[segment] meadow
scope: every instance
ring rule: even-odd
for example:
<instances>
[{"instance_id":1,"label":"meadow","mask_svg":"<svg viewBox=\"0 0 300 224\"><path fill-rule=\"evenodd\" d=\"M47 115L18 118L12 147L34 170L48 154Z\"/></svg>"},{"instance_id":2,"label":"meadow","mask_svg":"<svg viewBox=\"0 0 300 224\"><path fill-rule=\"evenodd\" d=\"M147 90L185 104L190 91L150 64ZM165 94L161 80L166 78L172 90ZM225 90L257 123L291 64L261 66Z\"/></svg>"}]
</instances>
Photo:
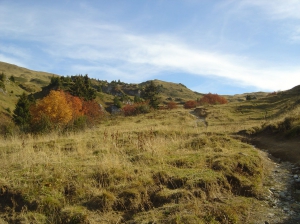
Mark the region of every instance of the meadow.
<instances>
[{"instance_id":1,"label":"meadow","mask_svg":"<svg viewBox=\"0 0 300 224\"><path fill-rule=\"evenodd\" d=\"M11 121L12 113L19 96L25 91L29 94L43 89L53 76L52 74L36 72L4 63L0 63L1 70L8 77L15 75L15 83L6 78L4 82L6 89L0 96L0 223L128 223L132 224L149 223L257 223L257 211L264 212L264 199L268 196L270 185L268 177L274 166L267 153L252 145L254 139L259 139L270 152L277 147L279 140L285 143L278 156L289 154L287 158L300 165L298 148L300 132L300 85L288 91L269 94L265 93L252 93L251 100L245 100L246 95L227 96L228 104L202 106L203 114L197 114L191 109L182 109L182 102L191 99L195 100L203 96L189 90L182 84L167 83L155 79L161 90L162 104L175 100L179 107L171 110L153 110L149 113L130 116L105 114L100 122L81 130L67 131L55 130L42 134L26 134L19 131ZM113 95L98 91L96 100L105 106L112 105ZM119 91L137 91L138 85L117 84Z\"/></svg>"},{"instance_id":2,"label":"meadow","mask_svg":"<svg viewBox=\"0 0 300 224\"><path fill-rule=\"evenodd\" d=\"M264 194L263 180L268 162L263 153L251 146L232 137L224 125L204 127L189 110L178 109L158 111L133 117L110 117L97 126L82 132L60 134L56 132L40 136L25 135L6 138L0 140L0 217L10 223L242 223L249 222L252 217L250 213L255 209L255 205Z\"/></svg>"}]
</instances>

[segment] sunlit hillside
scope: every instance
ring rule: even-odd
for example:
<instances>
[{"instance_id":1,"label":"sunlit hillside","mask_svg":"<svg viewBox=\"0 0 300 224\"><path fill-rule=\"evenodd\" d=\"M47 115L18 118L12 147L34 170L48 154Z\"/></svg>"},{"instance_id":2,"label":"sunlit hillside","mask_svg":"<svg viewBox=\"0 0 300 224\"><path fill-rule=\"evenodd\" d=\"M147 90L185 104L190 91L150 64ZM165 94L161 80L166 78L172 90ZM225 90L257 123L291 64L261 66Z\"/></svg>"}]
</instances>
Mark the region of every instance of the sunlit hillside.
<instances>
[{"instance_id":1,"label":"sunlit hillside","mask_svg":"<svg viewBox=\"0 0 300 224\"><path fill-rule=\"evenodd\" d=\"M252 205L259 204L258 198L264 196L263 175L267 172L264 168L267 162L258 150L233 138L226 134L226 129L219 127L219 131L207 132L204 124L197 122L197 118L186 110L181 109L169 111L160 111L134 117L121 117L105 120L97 127L83 132L59 135L55 133L42 136L27 135L22 137L14 136L0 141L0 190L0 217L10 223L19 221L31 223L191 223L225 223L229 221L235 223L245 223L252 219L246 214L256 208Z\"/></svg>"},{"instance_id":2,"label":"sunlit hillside","mask_svg":"<svg viewBox=\"0 0 300 224\"><path fill-rule=\"evenodd\" d=\"M66 121L63 126L58 123L47 129L50 120L42 115L39 125L44 127L43 132L25 131L11 120L16 103L23 92L37 96L45 96L52 89L61 89L72 92L75 80L46 73L40 73L6 64L1 62L6 78L5 87L0 94L1 114L0 157L0 223L130 223L134 224L145 223L212 223L258 223L262 217L253 214L267 213L266 198L270 197L271 171L275 165L268 157L268 153L260 150L252 145L260 146L282 159L300 163L299 153L300 123L300 90L299 85L290 90L269 94L257 93L235 96L228 98L229 103L209 105L204 104L195 108L184 109L182 105L186 100L195 100L204 96L190 90L183 85L154 80L155 86L159 88L160 106L172 100L174 108L158 107L158 109L149 108L146 101L141 103L140 107L144 107L143 113L126 114L124 109L119 113L108 113L103 107L114 104L115 99L128 97L132 100L139 92L144 90L149 82L138 84L127 84L120 81L109 82L93 79L87 83L87 88L94 96L94 101L65 94L62 90L56 91L52 101L43 101L43 97L37 97L35 101L44 103L42 108L48 108L49 102L55 104L57 99L76 100L78 106L92 102L100 116L93 120L93 110L89 111L79 107L78 114L82 116ZM34 109L30 111L35 118L40 115ZM284 145L279 154L277 145ZM123 108L127 106L132 109L132 104L124 104ZM75 116L70 106L68 113ZM55 118L54 113L50 113L49 117ZM100 111L100 103L104 105ZM68 105L66 100L64 110Z\"/></svg>"}]
</instances>

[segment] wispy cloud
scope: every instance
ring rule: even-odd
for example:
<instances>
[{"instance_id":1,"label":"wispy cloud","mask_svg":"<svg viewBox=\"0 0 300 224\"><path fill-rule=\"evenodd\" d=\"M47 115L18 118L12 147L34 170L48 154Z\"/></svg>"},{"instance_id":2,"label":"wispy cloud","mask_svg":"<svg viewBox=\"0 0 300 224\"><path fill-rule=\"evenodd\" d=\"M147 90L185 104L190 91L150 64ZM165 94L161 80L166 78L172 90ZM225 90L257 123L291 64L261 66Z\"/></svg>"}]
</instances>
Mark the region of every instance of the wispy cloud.
<instances>
[{"instance_id":1,"label":"wispy cloud","mask_svg":"<svg viewBox=\"0 0 300 224\"><path fill-rule=\"evenodd\" d=\"M108 22L104 19L96 20L92 17L78 17L76 12L67 12L59 11L49 8L46 13L42 14L40 8L15 8L9 5L0 7L0 31L4 38L11 38L17 41L26 42L32 49L27 51L10 46L0 48L0 60L14 62L19 65L23 63L19 61L23 57L32 58L31 63L47 64L35 53L36 49L49 60L48 64L55 63L51 66L64 66L59 61L68 61L71 65L67 74L87 73L95 77L97 76L101 79L103 75L116 79L120 78L128 82L140 82L168 71L181 72L198 76L215 77L224 78L243 86L253 86L265 90L287 89L293 87L296 83L300 83L300 67L279 67L274 63L257 61L253 58L219 50L207 50L189 43L187 39L174 34L141 34L132 30L114 23ZM253 0L242 3L269 10L270 15L283 19L288 18L299 19L294 10L287 6L283 9L279 9L275 3L267 3L270 1L260 1ZM19 17L13 18L9 14L13 9ZM289 0L289 2L298 5L295 1ZM280 1L274 1L281 5Z\"/></svg>"},{"instance_id":2,"label":"wispy cloud","mask_svg":"<svg viewBox=\"0 0 300 224\"><path fill-rule=\"evenodd\" d=\"M282 21L282 24L278 24L284 30L283 32L287 35L289 40L298 42L300 39L300 2L299 0L284 0L286 1L278 0L246 0L240 2L240 6L245 8L246 7L255 7L263 11L265 15L269 20L278 21Z\"/></svg>"},{"instance_id":3,"label":"wispy cloud","mask_svg":"<svg viewBox=\"0 0 300 224\"><path fill-rule=\"evenodd\" d=\"M254 6L258 7L262 9L267 13L273 17L270 18L275 19L300 19L300 13L299 15L300 7L300 2L297 0L284 0L286 1L278 0L271 0L273 1L267 0L246 0L239 3L246 6Z\"/></svg>"}]
</instances>

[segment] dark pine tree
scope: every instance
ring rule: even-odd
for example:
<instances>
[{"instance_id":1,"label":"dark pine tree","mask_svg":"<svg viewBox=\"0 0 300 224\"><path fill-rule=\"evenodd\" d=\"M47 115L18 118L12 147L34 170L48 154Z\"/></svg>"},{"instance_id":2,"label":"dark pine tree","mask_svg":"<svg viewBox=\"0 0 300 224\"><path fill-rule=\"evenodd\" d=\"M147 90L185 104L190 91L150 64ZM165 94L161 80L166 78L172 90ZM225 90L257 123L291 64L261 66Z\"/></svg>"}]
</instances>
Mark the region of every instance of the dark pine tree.
<instances>
[{"instance_id":1,"label":"dark pine tree","mask_svg":"<svg viewBox=\"0 0 300 224\"><path fill-rule=\"evenodd\" d=\"M16 107L14 111L13 112L13 122L21 128L21 130L26 131L28 130L31 119L30 109L29 111L29 109L31 104L26 94L24 92L20 97L16 105Z\"/></svg>"},{"instance_id":2,"label":"dark pine tree","mask_svg":"<svg viewBox=\"0 0 300 224\"><path fill-rule=\"evenodd\" d=\"M143 92L143 98L147 101L149 101L149 104L152 108L157 109L159 104L160 97L158 96L159 92L159 88L152 80L149 85L146 86Z\"/></svg>"}]
</instances>

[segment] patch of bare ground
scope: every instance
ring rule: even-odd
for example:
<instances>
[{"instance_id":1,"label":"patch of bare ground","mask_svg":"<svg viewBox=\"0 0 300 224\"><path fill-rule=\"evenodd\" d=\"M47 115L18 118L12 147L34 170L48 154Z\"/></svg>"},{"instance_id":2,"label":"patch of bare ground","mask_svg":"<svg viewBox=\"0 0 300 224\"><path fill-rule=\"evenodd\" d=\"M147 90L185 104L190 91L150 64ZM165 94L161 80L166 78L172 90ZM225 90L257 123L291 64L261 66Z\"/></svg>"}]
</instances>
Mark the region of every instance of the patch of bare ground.
<instances>
[{"instance_id":1,"label":"patch of bare ground","mask_svg":"<svg viewBox=\"0 0 300 224\"><path fill-rule=\"evenodd\" d=\"M287 161L300 165L300 137L296 138L286 138L279 135L269 133L265 133L263 134L257 135L251 138L251 143L258 147L258 148L267 150L270 154L276 158L281 160L282 161Z\"/></svg>"}]
</instances>

